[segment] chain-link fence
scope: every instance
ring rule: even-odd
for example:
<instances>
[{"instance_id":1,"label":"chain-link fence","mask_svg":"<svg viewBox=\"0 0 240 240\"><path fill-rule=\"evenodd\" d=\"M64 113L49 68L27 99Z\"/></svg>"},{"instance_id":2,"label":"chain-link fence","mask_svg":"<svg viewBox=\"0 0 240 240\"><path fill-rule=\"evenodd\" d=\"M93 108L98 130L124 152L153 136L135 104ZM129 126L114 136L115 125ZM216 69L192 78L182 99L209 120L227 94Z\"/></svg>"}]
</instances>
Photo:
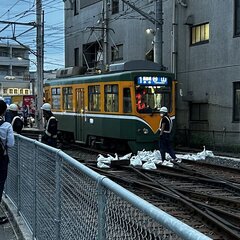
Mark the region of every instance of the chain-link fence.
<instances>
[{"instance_id":1,"label":"chain-link fence","mask_svg":"<svg viewBox=\"0 0 240 240\"><path fill-rule=\"evenodd\" d=\"M38 142L19 135L15 135L16 143L14 147L9 150L10 160L8 177L5 192L10 199L17 207L18 211L25 220L31 230L33 235L33 239L42 240L78 240L94 240L137 239L141 240L152 239L209 239L209 238L152 205L123 188L109 179L93 171L61 151L50 147Z\"/></svg>"},{"instance_id":2,"label":"chain-link fence","mask_svg":"<svg viewBox=\"0 0 240 240\"><path fill-rule=\"evenodd\" d=\"M194 148L201 148L205 146L210 149L217 150L225 152L238 153L240 152L240 132L236 131L225 131L227 130L219 131L196 130L184 129L177 129L175 133L175 144L179 146Z\"/></svg>"}]
</instances>

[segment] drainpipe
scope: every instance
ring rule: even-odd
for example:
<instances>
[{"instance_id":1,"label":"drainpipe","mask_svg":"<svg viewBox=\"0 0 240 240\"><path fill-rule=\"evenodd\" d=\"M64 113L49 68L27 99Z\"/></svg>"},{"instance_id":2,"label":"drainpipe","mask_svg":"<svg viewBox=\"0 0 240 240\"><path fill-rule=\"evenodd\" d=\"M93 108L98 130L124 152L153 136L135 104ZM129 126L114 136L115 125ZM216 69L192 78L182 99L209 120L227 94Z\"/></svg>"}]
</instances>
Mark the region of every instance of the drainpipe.
<instances>
[{"instance_id":1,"label":"drainpipe","mask_svg":"<svg viewBox=\"0 0 240 240\"><path fill-rule=\"evenodd\" d=\"M177 14L176 8L177 8L176 2L177 3L181 6L185 8L187 8L187 4L182 1L184 0L173 0L172 13L172 35L171 52L171 72L174 73L175 79L177 79L177 44L178 40L177 33L177 22L176 18Z\"/></svg>"},{"instance_id":2,"label":"drainpipe","mask_svg":"<svg viewBox=\"0 0 240 240\"><path fill-rule=\"evenodd\" d=\"M171 72L174 73L175 78L176 80L177 69L177 65L176 67L177 61L176 62L177 58L176 41L177 26L176 19L176 0L173 0L173 4L172 9L173 9L172 16L172 44L171 49L172 47L171 60Z\"/></svg>"}]
</instances>

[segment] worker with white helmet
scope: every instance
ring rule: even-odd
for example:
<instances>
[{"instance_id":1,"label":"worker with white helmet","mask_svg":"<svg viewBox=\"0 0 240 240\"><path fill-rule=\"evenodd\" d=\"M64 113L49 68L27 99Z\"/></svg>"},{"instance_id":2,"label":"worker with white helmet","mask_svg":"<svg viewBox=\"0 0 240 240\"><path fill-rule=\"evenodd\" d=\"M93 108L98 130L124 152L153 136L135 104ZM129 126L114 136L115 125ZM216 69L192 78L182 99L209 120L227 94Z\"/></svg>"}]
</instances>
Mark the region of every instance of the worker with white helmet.
<instances>
[{"instance_id":1,"label":"worker with white helmet","mask_svg":"<svg viewBox=\"0 0 240 240\"><path fill-rule=\"evenodd\" d=\"M23 126L23 121L20 117L18 113L19 108L18 107L16 104L12 103L12 105L11 103L8 109L8 113L6 113L5 117L5 121L9 122L9 124L10 122L13 128L13 131L19 134L22 132Z\"/></svg>"},{"instance_id":2,"label":"worker with white helmet","mask_svg":"<svg viewBox=\"0 0 240 240\"><path fill-rule=\"evenodd\" d=\"M160 136L160 140L159 142L162 161L166 160L166 152L167 154L168 152L172 159L172 161L177 161L177 159L174 151L171 145L170 140L170 135L172 131L173 124L171 119L168 115L168 111L167 107L164 106L160 108L160 114L161 118L159 126Z\"/></svg>"},{"instance_id":3,"label":"worker with white helmet","mask_svg":"<svg viewBox=\"0 0 240 240\"><path fill-rule=\"evenodd\" d=\"M43 111L43 116L45 120L45 129L44 134L42 138L42 142L51 146L56 147L57 145L57 120L53 115L53 114L51 111L51 105L48 103L44 103L41 108Z\"/></svg>"}]
</instances>

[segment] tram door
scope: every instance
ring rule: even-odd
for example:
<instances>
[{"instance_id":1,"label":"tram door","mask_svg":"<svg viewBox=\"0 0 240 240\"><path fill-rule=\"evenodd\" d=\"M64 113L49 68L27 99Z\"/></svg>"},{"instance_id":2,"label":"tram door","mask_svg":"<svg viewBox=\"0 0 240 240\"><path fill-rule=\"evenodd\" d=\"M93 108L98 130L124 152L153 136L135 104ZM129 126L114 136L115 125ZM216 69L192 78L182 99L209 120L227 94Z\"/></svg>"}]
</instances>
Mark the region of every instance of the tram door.
<instances>
[{"instance_id":1,"label":"tram door","mask_svg":"<svg viewBox=\"0 0 240 240\"><path fill-rule=\"evenodd\" d=\"M76 137L78 141L82 141L84 140L84 136L83 135L85 111L84 106L85 106L84 101L84 90L83 88L79 88L77 89L76 90L76 95L77 117L77 121L76 132L77 132Z\"/></svg>"}]
</instances>

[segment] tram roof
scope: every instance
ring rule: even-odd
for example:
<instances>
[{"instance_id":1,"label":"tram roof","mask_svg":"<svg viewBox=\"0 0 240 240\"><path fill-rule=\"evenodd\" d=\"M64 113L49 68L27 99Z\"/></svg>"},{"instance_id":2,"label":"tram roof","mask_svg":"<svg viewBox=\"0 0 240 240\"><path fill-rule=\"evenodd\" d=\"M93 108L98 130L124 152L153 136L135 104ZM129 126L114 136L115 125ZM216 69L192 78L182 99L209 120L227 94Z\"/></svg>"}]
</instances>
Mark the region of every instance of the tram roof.
<instances>
[{"instance_id":1,"label":"tram roof","mask_svg":"<svg viewBox=\"0 0 240 240\"><path fill-rule=\"evenodd\" d=\"M69 85L83 83L105 82L121 81L125 81L134 80L135 77L144 76L162 76L170 78L172 80L174 76L172 73L162 71L150 70L133 70L135 71L131 71L111 72L103 74L85 75L81 75L62 78L58 78L50 79L46 80L45 85L45 86L58 85Z\"/></svg>"}]
</instances>

